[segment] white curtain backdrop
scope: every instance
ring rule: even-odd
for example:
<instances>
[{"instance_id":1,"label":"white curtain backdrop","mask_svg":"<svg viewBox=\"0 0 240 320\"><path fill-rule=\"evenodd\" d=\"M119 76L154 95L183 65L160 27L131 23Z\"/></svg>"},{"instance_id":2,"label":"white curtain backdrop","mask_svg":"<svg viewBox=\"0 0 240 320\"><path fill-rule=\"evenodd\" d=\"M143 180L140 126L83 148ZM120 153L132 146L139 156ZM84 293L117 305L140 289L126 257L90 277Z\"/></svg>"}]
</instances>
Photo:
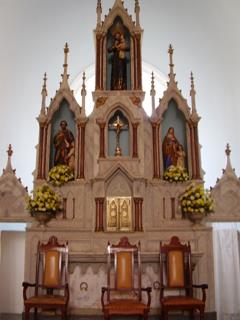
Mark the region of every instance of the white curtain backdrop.
<instances>
[{"instance_id":1,"label":"white curtain backdrop","mask_svg":"<svg viewBox=\"0 0 240 320\"><path fill-rule=\"evenodd\" d=\"M215 286L215 293L217 317L218 320L240 320L240 275L239 240L240 223L217 223L213 225L213 240L214 262Z\"/></svg>"}]
</instances>

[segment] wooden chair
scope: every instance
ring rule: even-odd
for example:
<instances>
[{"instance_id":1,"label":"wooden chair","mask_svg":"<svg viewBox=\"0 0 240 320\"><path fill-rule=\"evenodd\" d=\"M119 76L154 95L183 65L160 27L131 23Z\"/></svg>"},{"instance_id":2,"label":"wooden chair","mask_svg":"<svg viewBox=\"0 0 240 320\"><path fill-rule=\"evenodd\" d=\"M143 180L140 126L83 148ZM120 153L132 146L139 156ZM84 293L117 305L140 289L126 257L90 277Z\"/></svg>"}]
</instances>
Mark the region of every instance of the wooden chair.
<instances>
[{"instance_id":1,"label":"wooden chair","mask_svg":"<svg viewBox=\"0 0 240 320\"><path fill-rule=\"evenodd\" d=\"M163 244L160 241L160 294L161 312L162 320L168 319L168 312L172 310L185 310L190 312L192 318L194 315L194 311L198 310L200 314L200 320L204 319L204 313L206 297L206 290L209 286L207 284L197 285L192 284L192 275L191 252L190 242L186 245L180 243L179 238L174 235L171 239L169 244ZM193 288L202 288L202 299L193 298ZM173 291L174 289L175 295L166 295L165 291Z\"/></svg>"},{"instance_id":2,"label":"wooden chair","mask_svg":"<svg viewBox=\"0 0 240 320\"><path fill-rule=\"evenodd\" d=\"M67 315L67 308L69 299L68 276L67 272L68 268L68 243L64 244L59 244L56 237L51 236L47 244L38 242L36 268L36 278L35 283L32 284L27 282L23 282L23 293L25 312L25 320L29 320L29 313L31 308L34 308L35 312L35 320L37 317L38 307L44 310L55 309L60 309L62 319L66 319ZM27 289L30 287L34 287L34 295L27 298Z\"/></svg>"},{"instance_id":3,"label":"wooden chair","mask_svg":"<svg viewBox=\"0 0 240 320\"><path fill-rule=\"evenodd\" d=\"M143 288L141 286L141 268L140 241L138 245L131 245L127 237L122 237L118 245L110 245L108 242L108 256L107 279L107 287L102 287L102 295L101 300L102 306L102 310L104 314L104 319L108 319L113 315L137 315L141 316L146 320L150 309L151 297L151 287ZM147 303L142 302L142 291L147 292Z\"/></svg>"}]
</instances>

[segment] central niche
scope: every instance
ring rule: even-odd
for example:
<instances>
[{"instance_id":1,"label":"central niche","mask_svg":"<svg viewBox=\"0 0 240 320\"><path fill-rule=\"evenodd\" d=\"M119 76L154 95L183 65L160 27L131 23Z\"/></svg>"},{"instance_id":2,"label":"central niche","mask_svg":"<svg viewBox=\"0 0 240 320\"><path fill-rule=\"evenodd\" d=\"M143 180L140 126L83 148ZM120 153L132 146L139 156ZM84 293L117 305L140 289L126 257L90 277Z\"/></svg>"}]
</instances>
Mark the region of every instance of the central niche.
<instances>
[{"instance_id":1,"label":"central niche","mask_svg":"<svg viewBox=\"0 0 240 320\"><path fill-rule=\"evenodd\" d=\"M128 120L124 115L121 110L117 110L114 114L110 119L108 123L108 155L111 156L129 156L130 152L129 151L129 124Z\"/></svg>"},{"instance_id":2,"label":"central niche","mask_svg":"<svg viewBox=\"0 0 240 320\"><path fill-rule=\"evenodd\" d=\"M133 200L132 193L132 182L126 174L120 167L113 173L107 186L106 195L106 211L105 230L114 232L123 231L133 231L133 215L132 204Z\"/></svg>"},{"instance_id":3,"label":"central niche","mask_svg":"<svg viewBox=\"0 0 240 320\"><path fill-rule=\"evenodd\" d=\"M131 81L130 77L131 73L131 67L130 38L130 34L128 29L124 25L121 18L117 16L114 21L112 26L108 31L106 45L107 43L106 53L107 51L106 64L107 68L106 73L106 84L107 90L131 90Z\"/></svg>"}]
</instances>

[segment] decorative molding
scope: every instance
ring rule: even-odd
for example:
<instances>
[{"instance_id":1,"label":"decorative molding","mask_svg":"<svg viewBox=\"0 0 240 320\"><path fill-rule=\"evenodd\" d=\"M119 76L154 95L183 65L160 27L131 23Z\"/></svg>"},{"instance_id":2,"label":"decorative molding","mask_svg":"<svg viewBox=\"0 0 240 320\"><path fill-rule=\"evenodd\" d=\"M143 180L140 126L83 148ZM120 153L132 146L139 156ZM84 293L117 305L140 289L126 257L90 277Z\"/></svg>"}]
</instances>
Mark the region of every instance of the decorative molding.
<instances>
[{"instance_id":1,"label":"decorative molding","mask_svg":"<svg viewBox=\"0 0 240 320\"><path fill-rule=\"evenodd\" d=\"M135 96L131 97L130 98L130 99L135 106L140 107L141 107L141 99L139 97Z\"/></svg>"},{"instance_id":2,"label":"decorative molding","mask_svg":"<svg viewBox=\"0 0 240 320\"><path fill-rule=\"evenodd\" d=\"M96 104L96 108L98 108L104 105L106 102L108 98L109 97L102 96L98 98L97 99Z\"/></svg>"}]
</instances>

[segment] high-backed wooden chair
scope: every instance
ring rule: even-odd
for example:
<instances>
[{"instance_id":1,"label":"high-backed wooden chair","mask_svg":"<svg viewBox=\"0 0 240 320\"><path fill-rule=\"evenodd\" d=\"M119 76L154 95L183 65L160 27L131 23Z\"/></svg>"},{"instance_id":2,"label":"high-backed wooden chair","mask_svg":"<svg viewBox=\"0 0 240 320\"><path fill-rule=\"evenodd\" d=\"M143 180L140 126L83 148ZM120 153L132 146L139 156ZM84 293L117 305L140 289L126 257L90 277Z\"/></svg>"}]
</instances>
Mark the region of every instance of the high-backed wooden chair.
<instances>
[{"instance_id":1,"label":"high-backed wooden chair","mask_svg":"<svg viewBox=\"0 0 240 320\"><path fill-rule=\"evenodd\" d=\"M60 309L62 318L64 320L67 316L67 308L69 299L68 278L68 243L64 244L59 244L56 237L52 236L46 244L39 242L37 250L36 273L35 283L32 284L27 282L23 282L23 293L25 312L25 320L29 320L29 312L31 308L35 308L35 318L37 318L38 307L45 310L50 309ZM27 289L30 287L34 287L34 295L27 297Z\"/></svg>"},{"instance_id":2,"label":"high-backed wooden chair","mask_svg":"<svg viewBox=\"0 0 240 320\"><path fill-rule=\"evenodd\" d=\"M118 245L108 244L108 252L107 287L102 287L102 296L101 300L102 304L102 308L104 315L104 319L109 319L110 316L115 315L139 315L146 319L147 319L150 307L151 299L151 287L143 288L141 286L141 268L140 243L138 245L131 245L127 237L122 237ZM142 291L147 292L147 301L145 304L142 300Z\"/></svg>"},{"instance_id":3,"label":"high-backed wooden chair","mask_svg":"<svg viewBox=\"0 0 240 320\"><path fill-rule=\"evenodd\" d=\"M192 284L192 274L191 251L190 243L186 244L181 244L178 237L174 236L171 239L169 244L163 244L160 241L160 299L162 320L168 319L168 312L172 310L184 310L189 311L192 318L194 315L194 311L198 310L200 314L200 319L204 319L204 313L206 297L207 284L197 285ZM202 299L194 298L193 295L194 288L198 288L202 289ZM172 290L175 294L168 295ZM167 290L168 294L165 294Z\"/></svg>"}]
</instances>

